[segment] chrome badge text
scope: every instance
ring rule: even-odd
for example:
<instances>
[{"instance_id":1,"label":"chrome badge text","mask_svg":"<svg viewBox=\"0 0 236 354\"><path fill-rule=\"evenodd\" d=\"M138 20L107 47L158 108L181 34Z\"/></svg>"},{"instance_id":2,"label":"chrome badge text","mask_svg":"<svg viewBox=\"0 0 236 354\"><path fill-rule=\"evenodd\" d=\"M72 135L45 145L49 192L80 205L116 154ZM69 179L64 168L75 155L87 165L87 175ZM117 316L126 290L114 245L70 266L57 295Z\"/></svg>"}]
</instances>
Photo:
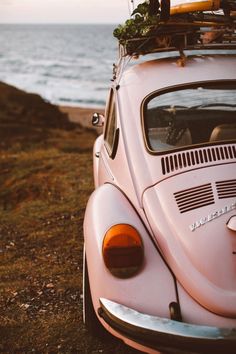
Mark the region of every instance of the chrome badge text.
<instances>
[{"instance_id":1,"label":"chrome badge text","mask_svg":"<svg viewBox=\"0 0 236 354\"><path fill-rule=\"evenodd\" d=\"M207 223L229 212L235 209L236 209L236 201L231 204L220 209L204 217L190 225L189 226L190 230L193 231Z\"/></svg>"}]
</instances>

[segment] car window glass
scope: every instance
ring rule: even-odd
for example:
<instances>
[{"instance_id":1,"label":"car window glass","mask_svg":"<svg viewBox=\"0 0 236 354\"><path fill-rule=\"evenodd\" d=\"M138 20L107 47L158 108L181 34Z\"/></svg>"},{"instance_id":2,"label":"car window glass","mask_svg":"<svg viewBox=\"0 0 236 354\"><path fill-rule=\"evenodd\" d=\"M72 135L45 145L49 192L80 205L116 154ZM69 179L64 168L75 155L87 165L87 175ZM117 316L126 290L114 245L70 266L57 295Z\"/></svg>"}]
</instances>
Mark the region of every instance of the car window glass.
<instances>
[{"instance_id":1,"label":"car window glass","mask_svg":"<svg viewBox=\"0 0 236 354\"><path fill-rule=\"evenodd\" d=\"M111 93L107 114L107 119L105 131L105 143L109 153L110 154L113 148L115 136L116 126L116 117L115 106L114 95L115 94Z\"/></svg>"},{"instance_id":2,"label":"car window glass","mask_svg":"<svg viewBox=\"0 0 236 354\"><path fill-rule=\"evenodd\" d=\"M176 90L152 96L144 106L144 124L147 144L150 150L157 152L166 151L198 144L212 143L218 141L232 140L236 139L236 84L223 83L219 84L210 84L200 85L189 88L180 88Z\"/></svg>"}]
</instances>

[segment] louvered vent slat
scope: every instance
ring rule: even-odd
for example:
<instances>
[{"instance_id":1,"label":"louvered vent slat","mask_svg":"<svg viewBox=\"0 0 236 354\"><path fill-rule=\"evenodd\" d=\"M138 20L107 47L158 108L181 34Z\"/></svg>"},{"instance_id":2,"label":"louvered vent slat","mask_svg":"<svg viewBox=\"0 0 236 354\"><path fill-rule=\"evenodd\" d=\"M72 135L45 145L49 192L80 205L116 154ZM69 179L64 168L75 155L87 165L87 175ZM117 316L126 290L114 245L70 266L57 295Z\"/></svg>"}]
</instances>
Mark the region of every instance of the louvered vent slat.
<instances>
[{"instance_id":1,"label":"louvered vent slat","mask_svg":"<svg viewBox=\"0 0 236 354\"><path fill-rule=\"evenodd\" d=\"M188 189L174 193L174 196L179 209L180 213L184 213L188 211L192 210L205 206L209 205L214 204L214 197L212 187L210 183Z\"/></svg>"},{"instance_id":2,"label":"louvered vent slat","mask_svg":"<svg viewBox=\"0 0 236 354\"><path fill-rule=\"evenodd\" d=\"M216 182L216 187L219 200L220 199L222 199L236 197L236 179L232 179L234 180L220 181Z\"/></svg>"},{"instance_id":3,"label":"louvered vent slat","mask_svg":"<svg viewBox=\"0 0 236 354\"><path fill-rule=\"evenodd\" d=\"M206 148L189 152L189 151L173 154L162 157L161 161L162 171L164 175L180 169L195 166L209 162L211 163L217 161L221 161L236 158L236 145L229 145L222 147L214 147Z\"/></svg>"}]
</instances>

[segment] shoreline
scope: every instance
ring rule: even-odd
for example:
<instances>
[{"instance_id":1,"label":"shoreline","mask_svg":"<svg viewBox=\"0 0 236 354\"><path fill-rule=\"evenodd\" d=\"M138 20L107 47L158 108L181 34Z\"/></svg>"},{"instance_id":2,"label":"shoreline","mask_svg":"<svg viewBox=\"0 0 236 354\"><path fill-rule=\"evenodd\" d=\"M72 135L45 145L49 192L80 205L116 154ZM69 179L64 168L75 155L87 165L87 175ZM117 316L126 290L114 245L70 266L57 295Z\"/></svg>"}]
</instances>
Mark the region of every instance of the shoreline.
<instances>
[{"instance_id":1,"label":"shoreline","mask_svg":"<svg viewBox=\"0 0 236 354\"><path fill-rule=\"evenodd\" d=\"M49 127L53 125L57 126L57 120L60 126L62 121L67 125L66 121L80 125L82 128L95 130L97 133L101 133L101 128L92 127L92 115L96 112L104 114L105 108L96 107L66 106L52 103L47 101L38 94L27 92L7 83L0 81L0 106L1 110L0 115L0 123L2 119L10 122L14 120L18 123L23 122L27 119L31 126L42 124Z\"/></svg>"},{"instance_id":2,"label":"shoreline","mask_svg":"<svg viewBox=\"0 0 236 354\"><path fill-rule=\"evenodd\" d=\"M100 108L94 108L75 106L66 106L56 105L61 112L67 114L69 120L74 123L78 123L85 128L92 128L97 130L98 128L93 127L91 123L92 119L92 115L96 112L105 114L104 113L105 107L104 109Z\"/></svg>"}]
</instances>

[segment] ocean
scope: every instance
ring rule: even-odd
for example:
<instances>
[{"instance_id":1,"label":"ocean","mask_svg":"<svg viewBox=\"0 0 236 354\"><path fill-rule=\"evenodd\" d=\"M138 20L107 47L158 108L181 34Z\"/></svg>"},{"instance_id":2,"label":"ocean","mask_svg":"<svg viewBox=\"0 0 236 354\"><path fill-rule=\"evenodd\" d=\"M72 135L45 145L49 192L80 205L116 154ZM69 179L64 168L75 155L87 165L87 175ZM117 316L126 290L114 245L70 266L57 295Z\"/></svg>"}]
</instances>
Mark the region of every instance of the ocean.
<instances>
[{"instance_id":1,"label":"ocean","mask_svg":"<svg viewBox=\"0 0 236 354\"><path fill-rule=\"evenodd\" d=\"M112 75L112 64L117 61L118 53L118 47L117 42L112 33L116 25L0 25L0 81L13 85L28 92L36 93L40 95L46 100L52 103L66 106L99 107L104 107Z\"/></svg>"}]
</instances>

